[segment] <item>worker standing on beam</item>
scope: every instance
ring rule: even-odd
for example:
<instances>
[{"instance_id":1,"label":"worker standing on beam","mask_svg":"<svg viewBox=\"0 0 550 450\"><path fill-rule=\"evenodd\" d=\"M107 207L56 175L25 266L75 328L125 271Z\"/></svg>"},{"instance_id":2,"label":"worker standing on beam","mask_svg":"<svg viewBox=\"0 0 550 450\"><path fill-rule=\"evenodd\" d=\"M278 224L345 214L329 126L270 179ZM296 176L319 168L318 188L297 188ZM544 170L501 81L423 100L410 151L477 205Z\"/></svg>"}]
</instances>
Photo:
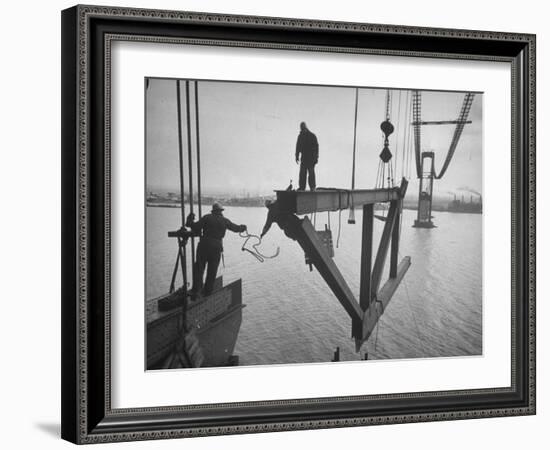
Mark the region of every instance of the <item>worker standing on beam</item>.
<instances>
[{"instance_id":1,"label":"worker standing on beam","mask_svg":"<svg viewBox=\"0 0 550 450\"><path fill-rule=\"evenodd\" d=\"M315 170L315 166L318 162L319 150L317 136L308 129L305 122L300 122L300 132L297 140L295 156L296 163L300 163L299 184L299 190L305 190L306 184L306 177L311 191L314 191L316 187Z\"/></svg>"},{"instance_id":2,"label":"worker standing on beam","mask_svg":"<svg viewBox=\"0 0 550 450\"><path fill-rule=\"evenodd\" d=\"M227 229L236 233L242 232L247 230L247 226L242 224L240 225L235 224L222 215L224 210L218 202L213 204L211 213L204 215L199 221L194 222L195 216L193 213L189 214L186 221L186 226L190 228L200 239L197 249L197 257L196 264L193 271L193 286L191 291L195 296L201 292L203 285L203 277L207 265L207 273L204 285L204 294L209 295L212 293L217 272L223 250L223 239Z\"/></svg>"}]
</instances>

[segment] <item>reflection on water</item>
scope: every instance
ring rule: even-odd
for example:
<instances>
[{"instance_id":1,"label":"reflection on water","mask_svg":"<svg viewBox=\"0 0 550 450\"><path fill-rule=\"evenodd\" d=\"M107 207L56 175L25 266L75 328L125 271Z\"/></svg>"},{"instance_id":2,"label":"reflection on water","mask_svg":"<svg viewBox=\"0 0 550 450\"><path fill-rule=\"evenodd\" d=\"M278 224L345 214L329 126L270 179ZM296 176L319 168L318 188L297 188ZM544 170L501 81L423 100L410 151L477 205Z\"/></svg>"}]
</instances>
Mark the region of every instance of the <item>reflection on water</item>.
<instances>
[{"instance_id":1,"label":"reflection on water","mask_svg":"<svg viewBox=\"0 0 550 450\"><path fill-rule=\"evenodd\" d=\"M342 360L359 360L368 352L370 359L479 355L482 351L482 215L438 213L434 220L438 228L432 229L411 228L416 212L404 210L399 257L410 255L413 263L368 342L363 345L361 354L356 354L351 334L351 320L315 269L311 272L304 262L304 255L297 243L289 240L275 224L261 245L262 253L271 254L280 246L278 258L261 263L240 248L244 239L229 231L224 240L225 267L219 267L226 283L241 277L243 284L243 321L235 350L241 365L283 363L326 362L330 360L336 347L340 347ZM147 300L167 292L176 255L176 241L167 237L167 231L179 228L180 209L149 207L147 211ZM360 245L361 239L361 210L356 210L357 225L347 225L347 213L342 214L339 248L335 248L335 261L358 299L359 293ZM265 219L265 208L227 207L224 214L234 222L247 224L250 232L259 234ZM339 214L332 213L330 219L335 245L339 226ZM316 227L321 230L328 221L328 213L316 215ZM383 226L382 222L375 220L375 244L379 239Z\"/></svg>"}]
</instances>

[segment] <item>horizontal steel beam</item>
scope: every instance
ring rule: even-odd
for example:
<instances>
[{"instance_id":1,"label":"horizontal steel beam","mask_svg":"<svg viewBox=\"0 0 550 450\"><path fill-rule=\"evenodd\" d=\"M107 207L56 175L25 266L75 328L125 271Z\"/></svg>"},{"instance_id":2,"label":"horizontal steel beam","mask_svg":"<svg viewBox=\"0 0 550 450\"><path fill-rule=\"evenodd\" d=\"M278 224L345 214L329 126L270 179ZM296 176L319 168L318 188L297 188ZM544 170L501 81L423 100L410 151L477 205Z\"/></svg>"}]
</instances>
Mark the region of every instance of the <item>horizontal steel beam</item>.
<instances>
[{"instance_id":1,"label":"horizontal steel beam","mask_svg":"<svg viewBox=\"0 0 550 450\"><path fill-rule=\"evenodd\" d=\"M318 212L346 210L351 206L360 207L364 205L390 201L399 199L401 196L399 187L385 189L374 189L356 190L320 189L313 191L276 191L278 204L283 212L300 215Z\"/></svg>"}]
</instances>

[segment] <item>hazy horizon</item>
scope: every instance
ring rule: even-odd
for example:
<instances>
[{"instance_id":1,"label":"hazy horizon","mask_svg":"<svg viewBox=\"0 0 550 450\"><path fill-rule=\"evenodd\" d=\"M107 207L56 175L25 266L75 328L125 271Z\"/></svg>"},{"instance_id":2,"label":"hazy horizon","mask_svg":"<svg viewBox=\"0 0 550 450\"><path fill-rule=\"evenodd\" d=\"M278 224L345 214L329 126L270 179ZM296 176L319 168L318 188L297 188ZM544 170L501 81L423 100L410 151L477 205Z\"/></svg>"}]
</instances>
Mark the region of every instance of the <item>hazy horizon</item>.
<instances>
[{"instance_id":1,"label":"hazy horizon","mask_svg":"<svg viewBox=\"0 0 550 450\"><path fill-rule=\"evenodd\" d=\"M306 121L309 129L316 134L319 142L319 163L316 167L318 186L351 189L355 88L349 87L268 84L235 82L199 81L199 105L202 191L203 195L242 195L247 192L252 196L272 195L274 190L286 188L291 179L296 188L299 167L293 159L300 121ZM146 132L147 190L163 189L179 193L178 133L176 99L176 80L150 79L147 87ZM466 125L449 168L443 179L434 181L434 196L442 197L482 192L482 94L476 94L469 117L473 124ZM374 188L383 137L379 127L385 116L386 89L360 88L357 125L356 189ZM411 99L411 91L393 90L390 112L395 131L390 137L390 147L396 162L395 182L399 181L403 164L403 153L406 143L412 143L413 134L407 116ZM458 117L464 96L462 92L422 91L422 120L454 120ZM441 168L451 142L455 125L422 126L422 150L434 151L436 173ZM185 94L185 83L181 83L182 115L185 167L185 189L188 190ZM196 168L193 83L190 83L193 167L196 187ZM414 168L415 161L411 159L409 193L411 198L417 196L418 184Z\"/></svg>"}]
</instances>

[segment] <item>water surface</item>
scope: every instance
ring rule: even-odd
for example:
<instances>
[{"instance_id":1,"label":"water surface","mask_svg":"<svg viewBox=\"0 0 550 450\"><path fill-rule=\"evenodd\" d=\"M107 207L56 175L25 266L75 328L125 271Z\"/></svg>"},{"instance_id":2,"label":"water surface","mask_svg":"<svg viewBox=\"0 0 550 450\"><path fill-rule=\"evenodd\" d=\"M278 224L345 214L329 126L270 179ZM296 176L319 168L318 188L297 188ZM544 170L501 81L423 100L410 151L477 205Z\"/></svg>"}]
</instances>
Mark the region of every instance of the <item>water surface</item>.
<instances>
[{"instance_id":1,"label":"water surface","mask_svg":"<svg viewBox=\"0 0 550 450\"><path fill-rule=\"evenodd\" d=\"M477 355L482 354L482 215L435 212L436 229L412 229L416 212L404 210L401 230L400 257L411 256L412 264L369 340L357 355L351 333L351 320L315 269L311 272L304 262L304 254L298 244L286 237L274 224L260 247L265 254L273 254L278 246L281 252L278 257L261 263L241 249L243 239L229 230L224 240L225 267L220 265L219 274L223 275L225 284L241 277L243 285L243 320L235 351L242 365L320 362L330 361L337 346L341 349L341 360L359 360L367 351L370 359L405 358ZM177 249L175 239L167 238L167 231L179 229L181 218L180 209L174 208L148 207L147 212L147 230L146 293L148 301L168 291ZM361 211L356 210L356 225L347 224L347 212L342 212L339 245L335 250L335 261L357 298L359 294ZM265 221L266 209L251 207L227 207L224 214L234 222L247 224L250 233L259 234ZM339 227L339 213L330 213L330 223L336 247ZM316 227L323 230L329 219L326 212L315 216ZM377 245L384 223L375 219L375 245Z\"/></svg>"}]
</instances>

